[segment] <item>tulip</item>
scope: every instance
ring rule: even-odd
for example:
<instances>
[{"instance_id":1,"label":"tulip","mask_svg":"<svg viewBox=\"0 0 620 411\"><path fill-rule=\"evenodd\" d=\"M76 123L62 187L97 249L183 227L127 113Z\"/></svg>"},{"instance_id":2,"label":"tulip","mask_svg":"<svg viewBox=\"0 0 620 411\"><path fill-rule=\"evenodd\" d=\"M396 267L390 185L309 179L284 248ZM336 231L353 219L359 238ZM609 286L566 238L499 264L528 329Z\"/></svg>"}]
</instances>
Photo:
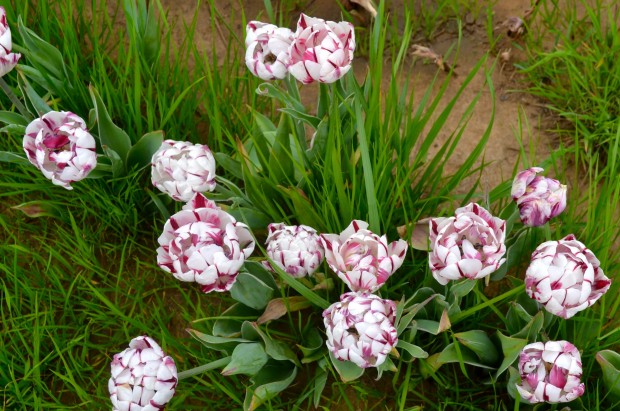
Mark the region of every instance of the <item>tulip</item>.
<instances>
[{"instance_id":1,"label":"tulip","mask_svg":"<svg viewBox=\"0 0 620 411\"><path fill-rule=\"evenodd\" d=\"M397 333L394 323L396 316L396 304L390 300L384 300L373 294L359 294L350 292L340 296L340 302L334 303L323 312L324 321L327 337L326 345L337 359L351 361L362 368L377 367L384 363L389 353L398 342Z\"/></svg>"},{"instance_id":2,"label":"tulip","mask_svg":"<svg viewBox=\"0 0 620 411\"><path fill-rule=\"evenodd\" d=\"M12 37L10 28L7 23L6 12L4 8L0 6L0 77L2 77L14 68L21 57L21 54L17 53L11 53L12 47Z\"/></svg>"},{"instance_id":3,"label":"tulip","mask_svg":"<svg viewBox=\"0 0 620 411\"><path fill-rule=\"evenodd\" d=\"M399 240L388 244L385 235L380 237L367 229L368 223L355 219L341 234L322 234L321 239L325 252L325 257L330 267L347 285L353 292L373 292L379 289L394 272L402 265L407 249L407 241Z\"/></svg>"},{"instance_id":4,"label":"tulip","mask_svg":"<svg viewBox=\"0 0 620 411\"><path fill-rule=\"evenodd\" d=\"M573 401L584 393L585 387L580 380L582 373L582 366L580 354L574 345L566 341L550 341L546 343L538 342L526 345L520 353L519 362L519 371L521 375L522 383L516 387L522 398L533 404L541 402L556 403Z\"/></svg>"},{"instance_id":5,"label":"tulip","mask_svg":"<svg viewBox=\"0 0 620 411\"><path fill-rule=\"evenodd\" d=\"M97 165L97 155L95 151L96 144L92 135L87 131L85 121L71 112L61 112L51 111L30 123L27 127L23 141L23 147L30 162L40 170L46 178L50 179L55 184L72 191L71 183L84 179Z\"/></svg>"},{"instance_id":6,"label":"tulip","mask_svg":"<svg viewBox=\"0 0 620 411\"><path fill-rule=\"evenodd\" d=\"M289 56L289 49L290 45L293 40L293 32L287 28L281 28L271 24L264 23L257 21L250 21L246 27L246 37L245 41L246 49L245 61L248 68L254 75L264 80L271 80L284 78L288 72L287 67Z\"/></svg>"},{"instance_id":7,"label":"tulip","mask_svg":"<svg viewBox=\"0 0 620 411\"><path fill-rule=\"evenodd\" d=\"M526 272L525 281L526 293L532 298L544 305L545 309L551 313L566 319L570 318L580 311L592 305L607 292L611 284L611 280L605 276L595 255L571 234L558 241L551 241L545 242L538 246L532 255L530 265Z\"/></svg>"},{"instance_id":8,"label":"tulip","mask_svg":"<svg viewBox=\"0 0 620 411\"><path fill-rule=\"evenodd\" d=\"M462 278L473 279L478 279L486 277L499 268L505 261L504 255L506 251L505 243L505 221L491 215L486 209L475 203L471 203L466 206L455 210L455 217L439 218L432 218L429 223L431 251L429 255L429 265L433 276L440 284L445 285L451 280L457 280Z\"/></svg>"},{"instance_id":9,"label":"tulip","mask_svg":"<svg viewBox=\"0 0 620 411\"><path fill-rule=\"evenodd\" d=\"M312 275L323 261L324 255L324 249L319 236L313 228L304 225L294 226L287 226L282 223L270 224L268 227L269 234L266 242L268 256L283 270L295 278L300 278L307 275ZM270 263L266 263L266 268L271 269Z\"/></svg>"},{"instance_id":10,"label":"tulip","mask_svg":"<svg viewBox=\"0 0 620 411\"><path fill-rule=\"evenodd\" d=\"M190 201L195 194L214 190L216 185L215 178L215 159L208 146L170 140L165 140L152 158L151 176L153 185L176 200L185 202Z\"/></svg>"},{"instance_id":11,"label":"tulip","mask_svg":"<svg viewBox=\"0 0 620 411\"><path fill-rule=\"evenodd\" d=\"M544 170L538 167L533 167L518 173L513 182L511 194L519 209L521 220L525 226L537 226L544 225L552 218L560 214L566 207L566 186L562 184L557 180L536 175Z\"/></svg>"},{"instance_id":12,"label":"tulip","mask_svg":"<svg viewBox=\"0 0 620 411\"><path fill-rule=\"evenodd\" d=\"M163 232L158 239L157 262L160 267L181 281L198 283L205 293L213 291L222 292L230 290L244 262L253 252L255 243L247 225L238 222L230 215L205 198L202 194L198 193L183 209L172 216L165 224Z\"/></svg>"},{"instance_id":13,"label":"tulip","mask_svg":"<svg viewBox=\"0 0 620 411\"><path fill-rule=\"evenodd\" d=\"M291 74L298 80L306 84L316 81L324 83L332 83L344 76L350 69L355 48L355 35L353 25L347 22L341 22L337 23L307 16L301 13L293 41L289 50L290 59L288 69Z\"/></svg>"},{"instance_id":14,"label":"tulip","mask_svg":"<svg viewBox=\"0 0 620 411\"><path fill-rule=\"evenodd\" d=\"M129 347L120 353L114 355L111 365L111 377L108 383L111 401L113 405L113 411L154 411L163 410L174 394L178 382L176 365L173 359L165 354L161 348L154 340L147 336L141 336L131 340Z\"/></svg>"}]
</instances>

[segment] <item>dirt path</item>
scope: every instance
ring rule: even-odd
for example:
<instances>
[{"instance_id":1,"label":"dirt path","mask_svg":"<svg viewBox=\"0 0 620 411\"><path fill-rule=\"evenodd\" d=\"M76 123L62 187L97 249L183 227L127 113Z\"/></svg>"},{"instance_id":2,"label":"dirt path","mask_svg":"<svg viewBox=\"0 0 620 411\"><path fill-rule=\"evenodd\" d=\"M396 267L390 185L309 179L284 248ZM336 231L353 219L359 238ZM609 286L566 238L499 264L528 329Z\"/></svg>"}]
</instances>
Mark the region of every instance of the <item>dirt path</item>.
<instances>
[{"instance_id":1,"label":"dirt path","mask_svg":"<svg viewBox=\"0 0 620 411\"><path fill-rule=\"evenodd\" d=\"M515 136L519 134L519 112L523 114L530 128L523 131L524 144L529 148L531 138L536 151L536 158L540 159L550 152L551 137L537 128L545 116L541 107L534 99L523 93L511 92L519 87L512 64L513 60L505 61L498 57L492 78L496 93L494 102L485 84L484 72L479 73L462 96L462 103L456 106L442 134L442 139L435 144L437 148L457 127L463 113L472 99L481 91L481 95L461 141L459 148L450 160L448 173L464 161L483 134L490 120L493 104L495 104L495 121L483 160L489 164L482 178L482 192L486 192L511 176L520 152L519 144ZM459 53L456 59L458 76L452 79L445 96L445 104L456 93L466 76L490 48L485 26L486 14L484 10L476 17L466 17ZM245 33L241 18L243 14L247 20L257 19L267 21L263 0L249 0L241 2L217 0L217 11L227 21L233 21L232 27L243 40ZM196 40L200 49L210 51L215 46L217 53L224 53L226 45L224 40L225 30L220 31L218 38L212 38L209 7L204 3L198 11L199 24ZM340 20L341 9L335 0L309 0L295 2L291 15L296 16L300 10L310 15L331 20ZM437 73L437 65L410 56L405 72L412 77L417 96L421 97L425 89ZM430 43L417 39L412 40L428 47L441 54L445 54L458 43L456 20L452 19L442 26L439 34ZM177 36L182 28L181 20L190 21L195 13L195 0L163 0L164 7L169 10L168 21L177 22ZM500 1L494 8L494 27L512 16L520 16L531 5L529 0ZM369 65L363 59L357 58L353 65L356 75L362 79ZM392 14L397 15L402 10L403 0L391 0L388 6ZM511 45L505 40L499 43L500 52ZM487 70L495 63L495 56L491 56L487 64ZM291 17L290 27L294 27L296 17Z\"/></svg>"}]
</instances>

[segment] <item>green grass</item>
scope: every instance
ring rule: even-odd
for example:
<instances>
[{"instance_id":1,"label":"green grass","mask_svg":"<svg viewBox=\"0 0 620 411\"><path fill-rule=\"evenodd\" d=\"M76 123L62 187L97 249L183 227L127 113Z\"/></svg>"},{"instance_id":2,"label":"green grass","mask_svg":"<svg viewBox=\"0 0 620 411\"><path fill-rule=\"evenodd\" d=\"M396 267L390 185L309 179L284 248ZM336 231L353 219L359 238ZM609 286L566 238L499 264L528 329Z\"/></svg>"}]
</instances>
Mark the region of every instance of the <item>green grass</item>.
<instances>
[{"instance_id":1,"label":"green grass","mask_svg":"<svg viewBox=\"0 0 620 411\"><path fill-rule=\"evenodd\" d=\"M172 23L162 19L155 35L143 30L144 17L124 11L121 1L113 13L85 13L91 2L62 0L48 2L16 1L9 16L15 45L21 44L15 17L20 14L27 26L62 52L71 88L57 88L48 96L42 83L34 87L53 106L88 118L92 104L87 86L92 83L103 98L114 121L134 139L151 130L164 129L168 138L206 143L218 153L220 183L216 198L248 222L262 244L266 222L306 223L324 232L341 232L353 218L369 220L372 229L396 239L396 227L428 216L452 213L455 204L486 200L505 219L515 210L509 200L509 181L485 194L477 183L464 195L455 195L466 177L486 172L479 164L492 122L462 166L449 176L444 172L471 118L476 101L465 101L462 95L475 73L489 77L492 64L483 59L471 73L459 73L462 86L456 95L447 95L447 84L455 80L441 73L427 89L414 89L406 76L408 42L394 42L394 32L408 40L422 29L415 20L423 17L428 38L457 10L481 11L480 3L444 0L438 7L452 13L429 10L416 17L414 4L406 1L404 26L399 29L392 19L361 31L372 67L365 82L359 85L350 74L339 87L321 87L317 94L326 98L315 107L301 108L315 128L286 116L280 123L280 109L292 103L284 97L259 96L254 92L262 82L248 74L243 61L243 35L234 24L255 16L222 16L212 0L201 4L210 11L211 21L198 21L197 15L184 24L179 45L170 33ZM234 302L228 294L205 295L191 285L178 282L155 265L155 250L164 219L146 190L151 190L148 170L137 170L119 179L89 179L75 184L72 192L52 185L31 166L0 163L0 321L3 325L0 352L0 396L4 409L106 409L109 405L107 386L110 359L136 335L150 334L178 364L179 372L223 357L192 339L185 328L212 331L213 320ZM439 287L429 274L426 253L410 249L405 263L382 292L384 298L410 297L425 286L443 295L450 306L453 328L438 335L406 332L401 338L414 342L432 354L439 353L463 332L479 328L495 339L496 329L509 336L517 288L532 250L549 235L558 239L572 232L595 253L614 282L608 296L570 322L552 321L542 329L549 338L572 340L582 351L587 393L570 407L591 410L608 410L618 405L607 399L594 356L600 349L619 349L618 295L620 182L619 125L608 123L596 131L579 127L573 135L578 144L558 148L550 159L537 158L525 147L520 155L524 167L542 163L569 186L569 208L546 230L530 230L512 247L508 276L486 288L480 282L463 298L455 294L456 287ZM508 396L508 372L494 380L496 363L491 371L465 364L461 353L455 363L446 363L433 374L419 361L393 360L398 372L386 372L378 383L372 370L357 382L342 383L328 360L326 389L319 398L320 409L477 410L529 409ZM223 377L215 370L181 381L169 409L242 409L247 377ZM316 363L302 366L294 383L280 396L266 402L265 409L313 409L315 386L322 378ZM264 328L277 339L309 346L311 330L322 327L318 308L291 313ZM201 53L196 46L197 26L205 23L228 38L224 54ZM433 157L428 154L455 105L468 105L450 138ZM302 160L309 131L320 133L322 145L308 163ZM34 201L52 216L31 219L12 207ZM446 306L436 301L424 308L416 319L438 320ZM3 134L0 150L21 151L21 135ZM552 83L543 98L570 92L563 83ZM293 6L281 3L270 12L282 22ZM117 22L128 18L135 23L117 39ZM583 115L599 116L597 105L583 105ZM324 296L333 302L344 287L339 285ZM604 143L605 153L593 150L585 141ZM523 121L517 139L529 134L527 121ZM289 84L289 95L300 92L296 84ZM517 301L527 307L528 299L522 294ZM16 85L14 72L4 78ZM166 203L168 213L180 206ZM384 56L390 56L391 65L383 65ZM484 92L494 93L490 80ZM10 109L8 101L2 98L3 109ZM530 72L555 66L529 68Z\"/></svg>"}]
</instances>

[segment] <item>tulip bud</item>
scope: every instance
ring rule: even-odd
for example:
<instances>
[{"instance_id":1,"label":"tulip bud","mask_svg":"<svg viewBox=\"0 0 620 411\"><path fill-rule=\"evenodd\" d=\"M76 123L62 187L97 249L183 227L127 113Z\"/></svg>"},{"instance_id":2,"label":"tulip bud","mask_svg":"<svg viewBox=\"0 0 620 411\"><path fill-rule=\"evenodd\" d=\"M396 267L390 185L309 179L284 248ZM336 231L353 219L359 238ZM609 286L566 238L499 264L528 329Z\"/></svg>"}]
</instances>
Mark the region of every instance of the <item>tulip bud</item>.
<instances>
[{"instance_id":1,"label":"tulip bud","mask_svg":"<svg viewBox=\"0 0 620 411\"><path fill-rule=\"evenodd\" d=\"M384 300L373 294L358 294L350 292L340 296L340 302L334 303L323 312L324 321L327 337L326 345L337 359L351 361L362 368L377 367L383 363L392 349L398 342L397 333L394 323L396 316L396 304L390 300Z\"/></svg>"},{"instance_id":2,"label":"tulip bud","mask_svg":"<svg viewBox=\"0 0 620 411\"><path fill-rule=\"evenodd\" d=\"M198 193L195 198L191 200L187 207L173 215L165 224L162 235L158 239L157 262L160 267L182 281L199 283L202 287L202 291L206 293L213 291L221 292L230 290L245 260L251 255L255 245L253 237L245 224L237 222L234 218ZM192 208L201 204L205 207Z\"/></svg>"},{"instance_id":3,"label":"tulip bud","mask_svg":"<svg viewBox=\"0 0 620 411\"><path fill-rule=\"evenodd\" d=\"M386 236L380 237L367 229L368 223L355 219L341 234L321 234L321 240L325 249L325 257L330 267L347 285L353 292L373 292L379 289L396 270L402 265L407 249L407 244L403 239L388 244Z\"/></svg>"},{"instance_id":4,"label":"tulip bud","mask_svg":"<svg viewBox=\"0 0 620 411\"><path fill-rule=\"evenodd\" d=\"M17 53L11 53L12 47L12 37L10 28L8 25L6 15L6 10L0 6L0 77L4 76L14 68L21 57L21 54Z\"/></svg>"},{"instance_id":5,"label":"tulip bud","mask_svg":"<svg viewBox=\"0 0 620 411\"><path fill-rule=\"evenodd\" d=\"M337 23L307 16L301 13L293 41L289 50L290 58L288 70L298 80L306 84L316 81L324 83L332 83L344 76L350 70L355 48L355 35L353 25L348 22L341 22Z\"/></svg>"},{"instance_id":6,"label":"tulip bud","mask_svg":"<svg viewBox=\"0 0 620 411\"><path fill-rule=\"evenodd\" d=\"M97 155L95 151L96 144L92 135L87 131L85 121L71 112L61 112L51 111L36 119L27 126L23 142L23 147L30 162L38 168L46 178L50 179L55 184L72 191L71 183L84 179L97 165Z\"/></svg>"},{"instance_id":7,"label":"tulip bud","mask_svg":"<svg viewBox=\"0 0 620 411\"><path fill-rule=\"evenodd\" d=\"M505 221L491 215L487 210L475 203L471 203L466 206L455 210L455 217L441 218L434 218L430 220L430 244L429 263L433 276L440 284L445 285L451 280L457 280L462 278L475 279L484 278L499 268L505 261L503 257L506 251L505 242Z\"/></svg>"},{"instance_id":8,"label":"tulip bud","mask_svg":"<svg viewBox=\"0 0 620 411\"><path fill-rule=\"evenodd\" d=\"M215 178L215 159L208 146L170 140L165 140L152 158L152 181L153 185L176 200L186 202L191 200L195 193L200 193L214 190L216 185Z\"/></svg>"},{"instance_id":9,"label":"tulip bud","mask_svg":"<svg viewBox=\"0 0 620 411\"><path fill-rule=\"evenodd\" d=\"M521 221L528 226L542 226L552 218L560 214L566 208L566 186L561 184L558 180L535 175L544 169L537 167L533 167L518 173L513 182L511 194L519 209Z\"/></svg>"},{"instance_id":10,"label":"tulip bud","mask_svg":"<svg viewBox=\"0 0 620 411\"><path fill-rule=\"evenodd\" d=\"M113 411L154 411L163 410L174 394L178 380L176 366L174 360L165 354L159 345L152 339L146 336L142 336L133 339L130 343L128 348L122 352L114 355L111 365L111 377L108 383L111 401L113 405Z\"/></svg>"},{"instance_id":11,"label":"tulip bud","mask_svg":"<svg viewBox=\"0 0 620 411\"><path fill-rule=\"evenodd\" d=\"M304 225L296 226L287 226L282 223L270 224L268 227L269 233L266 243L268 256L283 270L292 276L298 278L308 275L312 275L324 259L324 250L317 232L312 228ZM271 269L270 263L266 263L266 268Z\"/></svg>"},{"instance_id":12,"label":"tulip bud","mask_svg":"<svg viewBox=\"0 0 620 411\"><path fill-rule=\"evenodd\" d=\"M246 49L245 61L248 68L254 75L264 80L271 80L284 78L288 72L287 67L289 56L289 48L293 38L293 32L287 28L281 28L271 24L264 23L257 21L250 21L246 27L246 37L245 41Z\"/></svg>"},{"instance_id":13,"label":"tulip bud","mask_svg":"<svg viewBox=\"0 0 620 411\"><path fill-rule=\"evenodd\" d=\"M526 272L525 280L526 294L545 306L546 310L565 319L570 318L580 311L595 303L610 288L611 280L605 276L595 255L571 234L558 241L548 241L538 246L532 255L531 262Z\"/></svg>"},{"instance_id":14,"label":"tulip bud","mask_svg":"<svg viewBox=\"0 0 620 411\"><path fill-rule=\"evenodd\" d=\"M550 341L546 343L538 342L524 346L519 358L519 367L522 383L516 387L522 398L533 404L541 402L556 403L573 401L584 393L585 385L580 380L582 373L582 366L580 354L574 345L566 341Z\"/></svg>"}]
</instances>

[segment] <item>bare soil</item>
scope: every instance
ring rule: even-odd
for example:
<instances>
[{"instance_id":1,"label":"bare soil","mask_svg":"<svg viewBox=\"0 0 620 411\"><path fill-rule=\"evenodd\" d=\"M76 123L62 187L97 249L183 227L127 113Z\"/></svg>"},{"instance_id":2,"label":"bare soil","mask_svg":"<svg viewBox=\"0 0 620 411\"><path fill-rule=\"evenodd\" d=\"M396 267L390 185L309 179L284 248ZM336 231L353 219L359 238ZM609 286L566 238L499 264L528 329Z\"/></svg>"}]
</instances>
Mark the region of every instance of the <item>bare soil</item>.
<instances>
[{"instance_id":1,"label":"bare soil","mask_svg":"<svg viewBox=\"0 0 620 411\"><path fill-rule=\"evenodd\" d=\"M495 120L484 156L484 162L488 164L481 176L481 193L487 192L501 182L511 178L516 164L519 160L520 146L516 137L519 133L519 114L523 115L522 122L529 125L522 133L526 152L532 147L536 150L536 159L544 158L552 149L553 138L542 130L550 120L548 112L534 98L518 90L524 88L512 64L520 57L511 39L506 36L506 28L500 25L510 17L523 15L530 6L530 0L499 1L493 8L493 24L496 30L494 35L503 37L485 66L488 71L494 67L491 76L495 90L495 100L485 84L484 69L479 72L464 93L449 119L440 139L435 145L436 149L457 129L462 115L471 101L480 93L480 97L457 150L450 160L446 172L454 170L464 161L483 135L491 118L492 109L495 104ZM483 10L478 16L465 15L463 33L457 53L455 47L459 40L456 19L451 19L437 30L437 34L430 43L422 38L415 38L410 42L429 47L442 56L454 49L445 59L456 66L457 76L453 76L446 92L443 104L447 104L471 70L490 49L485 26L487 16ZM231 27L242 42L245 35L242 19L267 21L263 0L228 1L216 0L216 12L226 21L231 22ZM198 30L195 40L200 49L210 53L214 47L219 56L226 52L226 28L218 27L216 39L212 36L209 5L202 4L198 11ZM341 8L336 0L290 1L291 7L290 27L294 28L299 12L330 20L341 20ZM410 76L416 96L420 98L439 70L436 64L410 55L406 62L406 75ZM181 37L183 21L190 22L196 10L196 0L162 0L168 12L168 20L176 26L174 36ZM354 72L359 79L363 78L368 69L368 63L362 57L354 60ZM388 2L387 7L393 15L402 14L404 0L393 0ZM302 95L307 96L306 107L314 104L314 91L311 85ZM417 7L425 7L420 0ZM389 81L389 71L384 81ZM462 191L468 191L470 187L464 187ZM434 88L439 89L440 80ZM440 77L448 74L440 72Z\"/></svg>"}]
</instances>

